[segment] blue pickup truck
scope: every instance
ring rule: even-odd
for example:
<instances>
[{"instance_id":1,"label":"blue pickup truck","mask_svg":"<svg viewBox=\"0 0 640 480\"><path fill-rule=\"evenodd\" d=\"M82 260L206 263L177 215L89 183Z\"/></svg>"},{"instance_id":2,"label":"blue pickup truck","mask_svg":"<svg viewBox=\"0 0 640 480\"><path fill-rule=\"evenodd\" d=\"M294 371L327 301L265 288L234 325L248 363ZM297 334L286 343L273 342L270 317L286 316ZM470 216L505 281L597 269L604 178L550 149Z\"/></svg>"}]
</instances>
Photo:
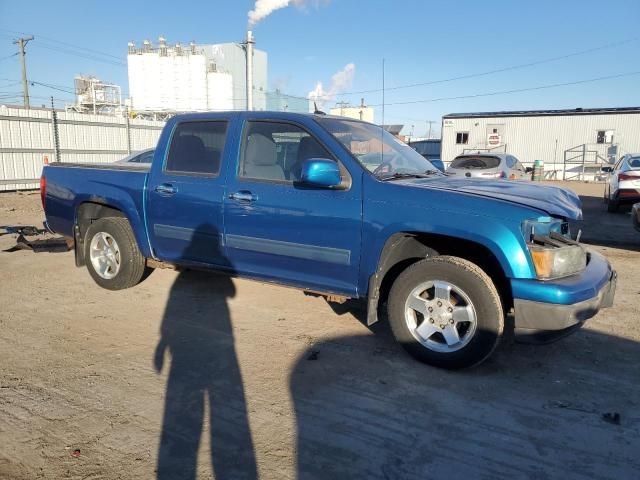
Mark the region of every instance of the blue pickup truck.
<instances>
[{"instance_id":1,"label":"blue pickup truck","mask_svg":"<svg viewBox=\"0 0 640 480\"><path fill-rule=\"evenodd\" d=\"M616 275L605 258L575 242L569 225L582 216L579 198L571 191L529 183L451 178L443 174L419 154L376 125L328 115L273 112L232 112L177 115L168 121L161 135L151 166L55 163L44 167L41 192L49 229L74 240L76 266L86 266L94 281L106 289L117 290L135 286L159 265L222 270L238 276L287 285L335 298L366 299L368 325L387 318L396 339L419 361L446 368L460 368L478 364L491 354L503 334L507 314L514 313L516 334L550 338L570 332L614 301Z\"/></svg>"}]
</instances>

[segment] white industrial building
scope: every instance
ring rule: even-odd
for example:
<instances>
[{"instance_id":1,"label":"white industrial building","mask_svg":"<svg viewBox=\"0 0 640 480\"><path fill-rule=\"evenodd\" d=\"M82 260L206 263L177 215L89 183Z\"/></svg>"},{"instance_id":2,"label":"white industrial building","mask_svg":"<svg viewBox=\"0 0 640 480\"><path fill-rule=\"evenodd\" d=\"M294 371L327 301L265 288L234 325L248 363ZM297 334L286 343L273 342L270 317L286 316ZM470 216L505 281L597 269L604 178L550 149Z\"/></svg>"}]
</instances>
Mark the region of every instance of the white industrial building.
<instances>
[{"instance_id":1,"label":"white industrial building","mask_svg":"<svg viewBox=\"0 0 640 480\"><path fill-rule=\"evenodd\" d=\"M330 109L330 114L350 118L366 121L372 123L374 122L374 108L365 105L363 99L360 106L353 106L344 102L338 102L335 107Z\"/></svg>"},{"instance_id":2,"label":"white industrial building","mask_svg":"<svg viewBox=\"0 0 640 480\"><path fill-rule=\"evenodd\" d=\"M192 42L186 46L179 44L169 46L162 36L156 46L146 39L141 48L137 48L134 43L129 43L128 54L129 107L134 112L174 112L246 109L246 56L244 44L228 43L212 45L198 45ZM267 53L253 48L253 109L263 111L266 107L267 69Z\"/></svg>"},{"instance_id":3,"label":"white industrial building","mask_svg":"<svg viewBox=\"0 0 640 480\"><path fill-rule=\"evenodd\" d=\"M601 166L614 162L626 153L640 152L640 107L627 108L601 108L565 110L523 111L467 113L446 114L442 121L442 137L441 158L446 163L452 161L457 155L475 152L504 152L512 154L528 166L533 164L534 160L542 160L545 165L545 174L547 178L588 180L598 178Z\"/></svg>"}]
</instances>

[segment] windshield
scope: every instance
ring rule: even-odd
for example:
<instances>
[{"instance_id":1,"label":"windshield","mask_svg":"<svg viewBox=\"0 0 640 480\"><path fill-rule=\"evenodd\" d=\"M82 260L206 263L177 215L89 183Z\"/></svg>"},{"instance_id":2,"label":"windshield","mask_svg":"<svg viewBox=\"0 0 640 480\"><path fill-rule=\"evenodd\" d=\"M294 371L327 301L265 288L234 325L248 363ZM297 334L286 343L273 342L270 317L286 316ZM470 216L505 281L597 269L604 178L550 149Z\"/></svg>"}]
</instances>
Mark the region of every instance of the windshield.
<instances>
[{"instance_id":1,"label":"windshield","mask_svg":"<svg viewBox=\"0 0 640 480\"><path fill-rule=\"evenodd\" d=\"M500 163L500 159L498 157L482 156L461 156L454 159L449 168L458 169L489 169L498 167Z\"/></svg>"},{"instance_id":2,"label":"windshield","mask_svg":"<svg viewBox=\"0 0 640 480\"><path fill-rule=\"evenodd\" d=\"M396 175L408 175L439 174L438 169L413 149L380 127L375 125L362 122L343 119L329 118L318 118L317 121L345 146L358 161L378 178L387 178Z\"/></svg>"}]
</instances>

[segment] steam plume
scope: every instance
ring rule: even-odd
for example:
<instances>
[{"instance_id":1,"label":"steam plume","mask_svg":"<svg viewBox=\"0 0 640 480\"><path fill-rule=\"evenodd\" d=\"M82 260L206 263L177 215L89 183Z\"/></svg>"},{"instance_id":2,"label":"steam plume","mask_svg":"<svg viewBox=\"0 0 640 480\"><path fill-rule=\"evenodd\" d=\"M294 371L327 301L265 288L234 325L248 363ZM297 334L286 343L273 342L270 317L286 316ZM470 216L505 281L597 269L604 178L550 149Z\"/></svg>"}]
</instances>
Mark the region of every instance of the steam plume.
<instances>
[{"instance_id":1,"label":"steam plume","mask_svg":"<svg viewBox=\"0 0 640 480\"><path fill-rule=\"evenodd\" d=\"M280 9L287 7L292 4L293 5L300 6L304 4L304 0L256 0L254 7L254 9L248 12L248 18L249 26L254 26L273 12Z\"/></svg>"},{"instance_id":2,"label":"steam plume","mask_svg":"<svg viewBox=\"0 0 640 480\"><path fill-rule=\"evenodd\" d=\"M340 93L351 87L355 73L355 66L353 63L349 63L341 70L335 73L332 77L331 85L328 90L324 89L322 82L318 81L314 89L308 95L309 99L316 102L319 106L332 100Z\"/></svg>"}]
</instances>

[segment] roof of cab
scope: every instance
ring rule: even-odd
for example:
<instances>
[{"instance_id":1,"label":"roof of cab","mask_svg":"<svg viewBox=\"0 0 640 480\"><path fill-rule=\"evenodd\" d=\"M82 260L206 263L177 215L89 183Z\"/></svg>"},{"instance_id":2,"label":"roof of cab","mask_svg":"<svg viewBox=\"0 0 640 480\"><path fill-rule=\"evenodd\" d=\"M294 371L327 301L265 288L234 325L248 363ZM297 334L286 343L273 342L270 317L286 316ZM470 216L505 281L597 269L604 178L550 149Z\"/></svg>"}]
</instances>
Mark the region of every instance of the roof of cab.
<instances>
[{"instance_id":1,"label":"roof of cab","mask_svg":"<svg viewBox=\"0 0 640 480\"><path fill-rule=\"evenodd\" d=\"M260 118L280 119L284 120L287 119L292 120L304 118L329 118L341 120L346 120L367 123L360 120L339 116L325 114L311 113L305 113L274 111L213 111L209 112L199 112L178 114L171 118L178 120L192 120L212 118L225 118L241 116L247 117Z\"/></svg>"}]
</instances>

